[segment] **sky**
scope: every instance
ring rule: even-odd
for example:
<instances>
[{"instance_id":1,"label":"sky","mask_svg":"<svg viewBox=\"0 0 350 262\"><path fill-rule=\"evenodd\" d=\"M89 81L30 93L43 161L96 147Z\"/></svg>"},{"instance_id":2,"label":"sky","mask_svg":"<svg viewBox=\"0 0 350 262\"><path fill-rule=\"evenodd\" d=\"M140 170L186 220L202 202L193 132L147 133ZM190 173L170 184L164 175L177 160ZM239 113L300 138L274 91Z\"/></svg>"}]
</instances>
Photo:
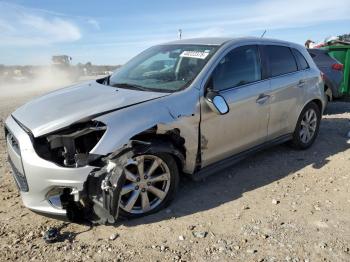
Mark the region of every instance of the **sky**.
<instances>
[{"instance_id":1,"label":"sky","mask_svg":"<svg viewBox=\"0 0 350 262\"><path fill-rule=\"evenodd\" d=\"M303 44L308 38L318 42L323 40L328 36L335 36L346 33L350 33L350 0L229 0L202 0L198 1L180 0L169 1L165 0L106 0L102 1L90 0L18 0L0 1L0 64L13 65L25 65L30 64L39 65L50 64L52 55L65 54L73 57L73 63L79 63L108 64L113 65L122 64L143 50L153 45L178 39L178 29L182 29L184 38L207 37L218 37L259 36L267 29L265 37L285 40Z\"/></svg>"}]
</instances>

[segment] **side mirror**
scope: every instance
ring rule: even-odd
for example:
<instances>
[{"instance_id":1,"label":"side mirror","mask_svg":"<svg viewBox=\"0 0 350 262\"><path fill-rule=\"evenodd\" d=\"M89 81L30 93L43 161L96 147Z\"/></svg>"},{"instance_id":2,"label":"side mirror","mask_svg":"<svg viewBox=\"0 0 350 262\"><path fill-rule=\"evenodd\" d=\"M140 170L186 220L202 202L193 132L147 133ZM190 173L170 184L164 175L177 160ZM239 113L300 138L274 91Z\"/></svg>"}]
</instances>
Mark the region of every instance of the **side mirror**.
<instances>
[{"instance_id":1,"label":"side mirror","mask_svg":"<svg viewBox=\"0 0 350 262\"><path fill-rule=\"evenodd\" d=\"M215 113L223 115L229 112L229 108L224 98L220 95L212 91L209 91L205 97L205 101L206 101L208 105Z\"/></svg>"}]
</instances>

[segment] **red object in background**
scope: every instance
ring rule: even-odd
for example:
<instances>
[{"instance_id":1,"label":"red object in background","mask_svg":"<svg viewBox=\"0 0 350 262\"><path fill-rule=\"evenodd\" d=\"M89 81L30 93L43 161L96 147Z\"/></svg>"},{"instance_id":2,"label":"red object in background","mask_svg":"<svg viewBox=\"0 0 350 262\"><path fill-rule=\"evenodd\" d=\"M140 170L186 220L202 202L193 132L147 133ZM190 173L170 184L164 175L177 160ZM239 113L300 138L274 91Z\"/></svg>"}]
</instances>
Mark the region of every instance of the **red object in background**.
<instances>
[{"instance_id":1,"label":"red object in background","mask_svg":"<svg viewBox=\"0 0 350 262\"><path fill-rule=\"evenodd\" d=\"M336 70L343 71L344 67L343 64L337 63L336 63L332 65L332 69Z\"/></svg>"},{"instance_id":2,"label":"red object in background","mask_svg":"<svg viewBox=\"0 0 350 262\"><path fill-rule=\"evenodd\" d=\"M325 46L325 43L320 43L318 44L313 47L313 48L318 49Z\"/></svg>"}]
</instances>

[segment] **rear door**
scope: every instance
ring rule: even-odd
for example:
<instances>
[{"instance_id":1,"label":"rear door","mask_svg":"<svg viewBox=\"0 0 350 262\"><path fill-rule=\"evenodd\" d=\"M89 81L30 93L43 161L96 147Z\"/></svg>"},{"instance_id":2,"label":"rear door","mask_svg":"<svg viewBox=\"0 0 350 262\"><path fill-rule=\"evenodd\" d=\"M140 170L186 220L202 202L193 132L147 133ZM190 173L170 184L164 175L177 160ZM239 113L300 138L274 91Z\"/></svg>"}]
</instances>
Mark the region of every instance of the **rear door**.
<instances>
[{"instance_id":1,"label":"rear door","mask_svg":"<svg viewBox=\"0 0 350 262\"><path fill-rule=\"evenodd\" d=\"M293 126L298 113L298 106L303 101L305 82L305 75L304 71L298 69L297 61L291 50L288 46L272 45L263 45L261 48L263 53L264 59L266 59L268 70L268 74L270 78L270 84L271 88L270 95L270 115L268 127L268 139L270 140L292 132L294 130Z\"/></svg>"}]
</instances>

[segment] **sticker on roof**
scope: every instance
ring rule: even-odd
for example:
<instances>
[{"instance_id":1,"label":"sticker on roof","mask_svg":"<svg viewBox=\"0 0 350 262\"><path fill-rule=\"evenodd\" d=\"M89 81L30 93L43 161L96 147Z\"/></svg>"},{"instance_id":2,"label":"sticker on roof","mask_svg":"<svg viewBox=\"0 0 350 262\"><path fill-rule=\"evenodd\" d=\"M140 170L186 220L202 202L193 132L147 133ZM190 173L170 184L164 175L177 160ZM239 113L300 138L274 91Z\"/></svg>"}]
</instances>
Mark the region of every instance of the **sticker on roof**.
<instances>
[{"instance_id":1,"label":"sticker on roof","mask_svg":"<svg viewBox=\"0 0 350 262\"><path fill-rule=\"evenodd\" d=\"M180 57L194 58L201 59L205 59L209 54L209 52L192 51L183 51L180 55Z\"/></svg>"}]
</instances>

